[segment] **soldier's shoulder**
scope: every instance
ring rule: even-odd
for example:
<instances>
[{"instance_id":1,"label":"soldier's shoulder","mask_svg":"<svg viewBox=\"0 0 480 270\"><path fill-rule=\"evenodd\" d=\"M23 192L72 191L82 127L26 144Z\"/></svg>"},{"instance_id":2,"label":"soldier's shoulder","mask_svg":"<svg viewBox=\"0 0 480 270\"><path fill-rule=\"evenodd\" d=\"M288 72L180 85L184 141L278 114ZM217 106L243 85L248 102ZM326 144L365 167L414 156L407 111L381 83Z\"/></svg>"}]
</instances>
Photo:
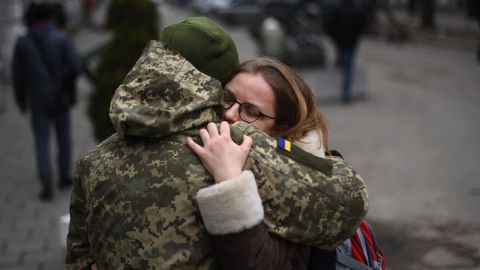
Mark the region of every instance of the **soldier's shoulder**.
<instances>
[{"instance_id":1,"label":"soldier's shoulder","mask_svg":"<svg viewBox=\"0 0 480 270\"><path fill-rule=\"evenodd\" d=\"M356 174L355 170L354 169L347 161L343 159L343 157L332 155L324 157L332 164L332 166L334 171L336 171L336 174L341 176L344 174Z\"/></svg>"},{"instance_id":2,"label":"soldier's shoulder","mask_svg":"<svg viewBox=\"0 0 480 270\"><path fill-rule=\"evenodd\" d=\"M253 133L251 132L256 132L260 131L258 128L250 124L243 122L239 121L234 123L231 125L231 130L237 132L241 132L245 133L248 132Z\"/></svg>"},{"instance_id":3,"label":"soldier's shoulder","mask_svg":"<svg viewBox=\"0 0 480 270\"><path fill-rule=\"evenodd\" d=\"M345 189L366 192L366 185L363 179L351 165L347 163L344 159L337 156L327 156L326 158L332 165L332 176L338 179L340 185L344 187Z\"/></svg>"},{"instance_id":4,"label":"soldier's shoulder","mask_svg":"<svg viewBox=\"0 0 480 270\"><path fill-rule=\"evenodd\" d=\"M95 147L86 152L78 161L82 163L96 160L102 158L103 154L107 152L118 147L119 142L119 138L117 134L114 134L109 137L95 146Z\"/></svg>"},{"instance_id":5,"label":"soldier's shoulder","mask_svg":"<svg viewBox=\"0 0 480 270\"><path fill-rule=\"evenodd\" d=\"M258 128L257 127L250 124L239 121L235 123L230 126L232 139L233 138L235 141L240 140L245 135L251 136L253 140L258 140L257 136L258 137L266 137L267 135Z\"/></svg>"}]
</instances>

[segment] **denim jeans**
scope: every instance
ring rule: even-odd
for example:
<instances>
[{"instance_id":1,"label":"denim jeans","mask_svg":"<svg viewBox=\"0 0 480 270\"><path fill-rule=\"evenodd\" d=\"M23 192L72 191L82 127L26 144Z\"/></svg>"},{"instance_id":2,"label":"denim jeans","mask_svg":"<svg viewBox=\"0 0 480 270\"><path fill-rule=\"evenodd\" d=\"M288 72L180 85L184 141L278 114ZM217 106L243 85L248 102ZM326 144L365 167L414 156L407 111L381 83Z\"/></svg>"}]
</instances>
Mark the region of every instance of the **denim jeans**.
<instances>
[{"instance_id":1,"label":"denim jeans","mask_svg":"<svg viewBox=\"0 0 480 270\"><path fill-rule=\"evenodd\" d=\"M60 181L69 180L71 156L71 145L70 122L70 113L68 108L63 108L61 109L53 109L45 111L32 111L32 126L34 135L37 164L38 173L42 184L44 188L49 189L52 187L52 181L53 177L52 168L50 157L50 123L53 123L55 127L58 153L57 158Z\"/></svg>"},{"instance_id":2,"label":"denim jeans","mask_svg":"<svg viewBox=\"0 0 480 270\"><path fill-rule=\"evenodd\" d=\"M341 96L342 100L347 101L351 99L351 92L354 74L354 51L352 48L351 50L347 49L343 49L341 50L340 51L340 55L342 66L342 89Z\"/></svg>"}]
</instances>

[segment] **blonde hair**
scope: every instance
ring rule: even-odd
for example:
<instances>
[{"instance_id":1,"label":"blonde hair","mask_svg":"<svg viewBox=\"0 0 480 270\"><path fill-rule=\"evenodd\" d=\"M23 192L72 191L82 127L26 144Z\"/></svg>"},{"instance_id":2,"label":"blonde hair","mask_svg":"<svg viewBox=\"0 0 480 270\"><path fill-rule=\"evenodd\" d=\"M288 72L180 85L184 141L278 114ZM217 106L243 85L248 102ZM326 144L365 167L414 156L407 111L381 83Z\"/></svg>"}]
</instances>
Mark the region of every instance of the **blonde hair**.
<instances>
[{"instance_id":1,"label":"blonde hair","mask_svg":"<svg viewBox=\"0 0 480 270\"><path fill-rule=\"evenodd\" d=\"M314 130L321 133L322 137L322 141L326 151L328 152L328 129L325 117L321 113L316 102L316 98L313 92L306 82L292 69L280 62L274 59L266 57L261 57L251 60L249 60L241 64L232 77L239 73L260 74L271 87L274 92L276 100L275 109L275 133L288 139L293 141L300 140L305 136L308 131Z\"/></svg>"}]
</instances>

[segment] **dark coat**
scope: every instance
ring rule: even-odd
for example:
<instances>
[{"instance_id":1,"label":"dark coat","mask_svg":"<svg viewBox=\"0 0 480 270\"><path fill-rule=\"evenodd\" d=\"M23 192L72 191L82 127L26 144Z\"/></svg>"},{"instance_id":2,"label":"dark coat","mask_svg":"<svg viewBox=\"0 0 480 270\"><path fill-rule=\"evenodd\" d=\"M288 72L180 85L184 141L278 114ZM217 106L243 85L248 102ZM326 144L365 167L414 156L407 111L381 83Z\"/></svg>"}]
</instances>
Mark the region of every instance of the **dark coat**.
<instances>
[{"instance_id":1,"label":"dark coat","mask_svg":"<svg viewBox=\"0 0 480 270\"><path fill-rule=\"evenodd\" d=\"M72 43L64 33L55 28L52 24L46 23L33 27L29 30L28 34L19 38L16 43L13 60L12 74L17 103L20 105L28 104L32 111L43 110L47 107L69 106L69 93L64 93L62 85L68 77L74 79L80 71L80 61L76 53Z\"/></svg>"}]
</instances>

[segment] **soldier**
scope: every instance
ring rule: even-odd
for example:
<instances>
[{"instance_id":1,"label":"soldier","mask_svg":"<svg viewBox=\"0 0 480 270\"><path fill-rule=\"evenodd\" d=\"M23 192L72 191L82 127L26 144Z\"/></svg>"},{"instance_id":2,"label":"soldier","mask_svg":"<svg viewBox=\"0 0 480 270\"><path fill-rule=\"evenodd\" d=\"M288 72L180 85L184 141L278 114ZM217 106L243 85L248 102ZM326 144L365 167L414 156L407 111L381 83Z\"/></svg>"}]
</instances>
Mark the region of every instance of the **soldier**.
<instances>
[{"instance_id":1,"label":"soldier","mask_svg":"<svg viewBox=\"0 0 480 270\"><path fill-rule=\"evenodd\" d=\"M210 186L214 181L185 143L187 136L200 143L198 132L210 122L220 123L223 107L223 86L238 65L238 54L231 38L215 23L205 18L191 18L163 29L162 42L152 41L117 90L111 102L110 115L117 132L85 155L77 163L70 209L71 217L66 260L68 269L86 269L95 261L100 269L219 269L220 265L214 253L213 241L202 223L195 197L200 189ZM234 141L247 148L251 137L253 143L245 167L254 173L265 212L259 215L271 232L291 241L321 248L332 249L352 234L367 211L367 195L363 180L341 159L333 157L318 159L293 145L287 150L277 147L277 140L268 136L255 127L244 123L237 123L231 126L231 134Z\"/></svg>"}]
</instances>

